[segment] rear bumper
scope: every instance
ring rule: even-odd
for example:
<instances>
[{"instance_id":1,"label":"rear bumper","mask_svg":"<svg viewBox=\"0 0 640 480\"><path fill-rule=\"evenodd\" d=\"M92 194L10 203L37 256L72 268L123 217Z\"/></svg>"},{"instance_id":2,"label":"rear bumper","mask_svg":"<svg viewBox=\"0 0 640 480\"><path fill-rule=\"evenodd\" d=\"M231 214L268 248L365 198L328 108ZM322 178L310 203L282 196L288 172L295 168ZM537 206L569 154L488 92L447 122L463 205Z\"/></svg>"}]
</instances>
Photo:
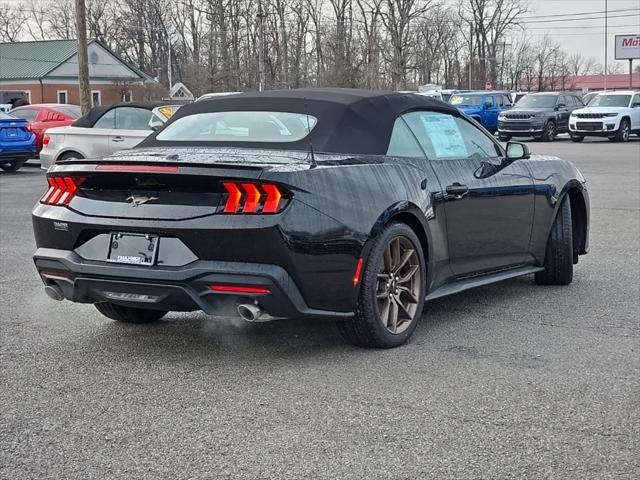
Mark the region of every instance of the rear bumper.
<instances>
[{"instance_id":1,"label":"rear bumper","mask_svg":"<svg viewBox=\"0 0 640 480\"><path fill-rule=\"evenodd\" d=\"M10 151L0 150L0 163L11 163L24 162L30 159L35 157L35 152L30 150L22 150Z\"/></svg>"},{"instance_id":2,"label":"rear bumper","mask_svg":"<svg viewBox=\"0 0 640 480\"><path fill-rule=\"evenodd\" d=\"M235 315L235 303L257 303L272 317L300 318L346 319L353 316L353 312L337 312L310 308L305 302L294 281L282 267L275 265L233 262L197 260L182 267L146 267L115 264L85 260L73 251L44 248L39 248L34 255L35 264L45 285L58 287L67 300L83 303L93 303L106 301L132 307L173 311L190 311L201 310L208 314ZM271 293L241 294L213 291L210 286L223 284L261 287L268 289Z\"/></svg>"}]
</instances>

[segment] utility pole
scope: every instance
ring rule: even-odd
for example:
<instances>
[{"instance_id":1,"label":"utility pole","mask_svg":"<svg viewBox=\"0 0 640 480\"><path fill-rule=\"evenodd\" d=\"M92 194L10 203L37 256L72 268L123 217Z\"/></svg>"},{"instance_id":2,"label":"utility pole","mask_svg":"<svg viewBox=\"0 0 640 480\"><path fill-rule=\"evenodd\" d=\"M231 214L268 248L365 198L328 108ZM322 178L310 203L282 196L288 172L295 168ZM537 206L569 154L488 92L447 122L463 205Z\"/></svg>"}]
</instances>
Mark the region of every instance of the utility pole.
<instances>
[{"instance_id":1,"label":"utility pole","mask_svg":"<svg viewBox=\"0 0 640 480\"><path fill-rule=\"evenodd\" d=\"M605 49L604 64L604 89L606 92L607 88L608 64L608 0L605 0L605 26L604 24L605 29L604 40Z\"/></svg>"},{"instance_id":2,"label":"utility pole","mask_svg":"<svg viewBox=\"0 0 640 480\"><path fill-rule=\"evenodd\" d=\"M86 11L85 0L75 0L75 8L78 48L78 69L79 89L80 103L82 114L86 114L91 109L91 103L89 77L86 24Z\"/></svg>"},{"instance_id":3,"label":"utility pole","mask_svg":"<svg viewBox=\"0 0 640 480\"><path fill-rule=\"evenodd\" d=\"M469 58L468 85L468 89L471 90L472 88L472 76L473 54L473 26L470 26L470 47Z\"/></svg>"},{"instance_id":4,"label":"utility pole","mask_svg":"<svg viewBox=\"0 0 640 480\"><path fill-rule=\"evenodd\" d=\"M258 5L258 11L257 15L259 24L258 47L258 58L259 66L258 64L259 76L259 92L263 91L264 85L264 23L263 21L267 14L262 10L262 2L259 0Z\"/></svg>"}]
</instances>

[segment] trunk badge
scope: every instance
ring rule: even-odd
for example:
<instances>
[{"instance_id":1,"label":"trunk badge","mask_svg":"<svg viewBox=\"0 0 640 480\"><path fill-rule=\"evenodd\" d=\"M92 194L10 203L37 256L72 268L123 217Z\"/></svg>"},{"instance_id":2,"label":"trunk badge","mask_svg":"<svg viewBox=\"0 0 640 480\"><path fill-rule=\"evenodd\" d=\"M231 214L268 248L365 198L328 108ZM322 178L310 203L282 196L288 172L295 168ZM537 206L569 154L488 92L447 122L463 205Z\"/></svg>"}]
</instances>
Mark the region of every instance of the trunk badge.
<instances>
[{"instance_id":1,"label":"trunk badge","mask_svg":"<svg viewBox=\"0 0 640 480\"><path fill-rule=\"evenodd\" d=\"M158 197L153 196L135 195L131 195L125 200L128 202L134 207L144 204L151 201L158 200Z\"/></svg>"}]
</instances>

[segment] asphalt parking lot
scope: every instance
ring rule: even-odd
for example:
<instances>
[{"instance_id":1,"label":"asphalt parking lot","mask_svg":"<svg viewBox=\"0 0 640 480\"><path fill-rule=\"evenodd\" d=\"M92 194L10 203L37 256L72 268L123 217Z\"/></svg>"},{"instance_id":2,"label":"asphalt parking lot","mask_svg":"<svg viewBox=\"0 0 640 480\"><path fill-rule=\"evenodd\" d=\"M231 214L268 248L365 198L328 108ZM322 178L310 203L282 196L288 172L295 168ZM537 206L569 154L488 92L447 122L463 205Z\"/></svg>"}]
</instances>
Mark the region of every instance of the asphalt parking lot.
<instances>
[{"instance_id":1,"label":"asphalt parking lot","mask_svg":"<svg viewBox=\"0 0 640 480\"><path fill-rule=\"evenodd\" d=\"M213 478L458 479L549 478L560 479L636 478L640 469L640 329L639 325L640 271L640 137L629 143L617 144L597 139L575 144L564 138L550 144L529 142L533 153L556 154L575 162L587 178L591 199L591 251L578 265L570 287L537 287L531 278L520 278L428 303L421 324L408 346L388 351L361 350L345 344L332 324L291 320L256 324L195 314L172 314L155 326L122 325L106 320L92 306L53 301L46 297L31 260L34 247L29 211L45 190L44 174L37 168L24 168L15 174L0 174L0 239L2 290L0 309L0 479L117 479Z\"/></svg>"}]
</instances>

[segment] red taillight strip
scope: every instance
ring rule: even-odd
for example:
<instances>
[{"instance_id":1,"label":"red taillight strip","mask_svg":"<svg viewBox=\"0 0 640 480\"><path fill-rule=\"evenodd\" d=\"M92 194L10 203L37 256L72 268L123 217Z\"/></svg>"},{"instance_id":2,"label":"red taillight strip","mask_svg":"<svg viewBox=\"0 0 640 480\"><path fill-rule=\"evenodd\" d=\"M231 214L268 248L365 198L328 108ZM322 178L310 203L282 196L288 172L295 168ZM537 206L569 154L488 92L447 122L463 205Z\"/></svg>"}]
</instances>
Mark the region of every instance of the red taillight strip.
<instances>
[{"instance_id":1,"label":"red taillight strip","mask_svg":"<svg viewBox=\"0 0 640 480\"><path fill-rule=\"evenodd\" d=\"M54 205L68 205L71 200L76 194L80 185L82 184L85 179L84 177L70 177L52 176L47 178L49 188L40 201L45 204Z\"/></svg>"},{"instance_id":2,"label":"red taillight strip","mask_svg":"<svg viewBox=\"0 0 640 480\"><path fill-rule=\"evenodd\" d=\"M105 171L123 171L128 172L151 173L173 173L178 172L178 166L146 165L108 165L105 164L101 165L97 165L94 170Z\"/></svg>"},{"instance_id":3,"label":"red taillight strip","mask_svg":"<svg viewBox=\"0 0 640 480\"><path fill-rule=\"evenodd\" d=\"M263 184L263 188L267 194L267 198L264 204L263 213L274 213L278 211L279 205L282 198L282 194L276 185L270 184Z\"/></svg>"},{"instance_id":4,"label":"red taillight strip","mask_svg":"<svg viewBox=\"0 0 640 480\"><path fill-rule=\"evenodd\" d=\"M280 188L274 184L263 184L259 182L246 182L224 181L222 184L228 193L223 210L224 213L278 213L281 207L284 196Z\"/></svg>"},{"instance_id":5,"label":"red taillight strip","mask_svg":"<svg viewBox=\"0 0 640 480\"><path fill-rule=\"evenodd\" d=\"M239 207L242 194L240 190L236 184L231 182L224 182L223 185L228 193L228 197L224 209L224 213L236 213Z\"/></svg>"},{"instance_id":6,"label":"red taillight strip","mask_svg":"<svg viewBox=\"0 0 640 480\"><path fill-rule=\"evenodd\" d=\"M270 294L271 290L267 288L262 287L231 285L216 284L209 287L213 291L221 292L232 293L262 294Z\"/></svg>"},{"instance_id":7,"label":"red taillight strip","mask_svg":"<svg viewBox=\"0 0 640 480\"><path fill-rule=\"evenodd\" d=\"M243 213L255 213L257 210L259 205L260 199L262 195L255 184L247 183L243 183L242 186L247 195L244 205L243 209Z\"/></svg>"},{"instance_id":8,"label":"red taillight strip","mask_svg":"<svg viewBox=\"0 0 640 480\"><path fill-rule=\"evenodd\" d=\"M363 264L363 258L360 258L357 263L356 267L352 281L353 281L353 286L355 287L359 282L361 277L361 273Z\"/></svg>"}]
</instances>

